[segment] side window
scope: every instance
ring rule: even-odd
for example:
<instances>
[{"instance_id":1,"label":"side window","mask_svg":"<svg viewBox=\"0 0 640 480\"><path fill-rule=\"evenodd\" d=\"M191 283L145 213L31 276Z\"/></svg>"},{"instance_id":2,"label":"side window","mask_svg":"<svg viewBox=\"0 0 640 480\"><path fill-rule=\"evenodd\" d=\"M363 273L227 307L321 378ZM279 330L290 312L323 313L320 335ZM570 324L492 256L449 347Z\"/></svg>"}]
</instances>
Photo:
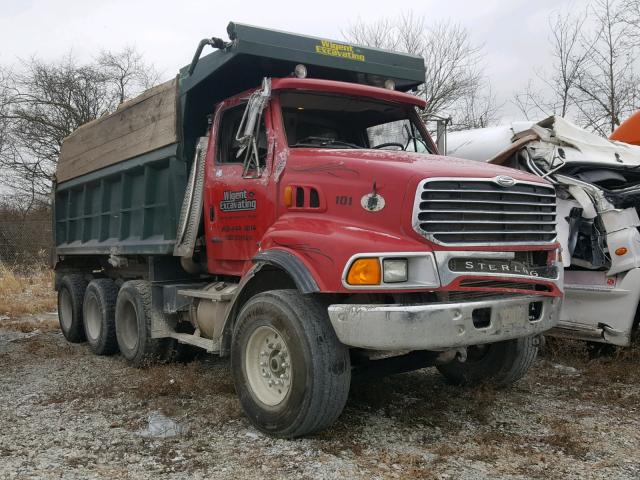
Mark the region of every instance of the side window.
<instances>
[{"instance_id":1,"label":"side window","mask_svg":"<svg viewBox=\"0 0 640 480\"><path fill-rule=\"evenodd\" d=\"M218 138L218 145L217 160L219 164L236 163L242 163L244 159L244 152L240 152L240 145L236 138L241 121L247 104L245 103L229 108L222 112L222 117L220 123ZM268 149L267 137L264 116L262 116L258 135L256 142L260 164L261 168L265 166Z\"/></svg>"},{"instance_id":2,"label":"side window","mask_svg":"<svg viewBox=\"0 0 640 480\"><path fill-rule=\"evenodd\" d=\"M241 163L242 159L237 157L240 146L235 138L243 115L246 104L241 104L227 109L223 111L220 123L218 141L218 150L217 157L218 163Z\"/></svg>"},{"instance_id":3,"label":"side window","mask_svg":"<svg viewBox=\"0 0 640 480\"><path fill-rule=\"evenodd\" d=\"M424 153L428 153L427 143L423 139L420 133L412 122L408 118L394 121L369 127L366 131L370 147L388 143L403 145L405 151Z\"/></svg>"}]
</instances>

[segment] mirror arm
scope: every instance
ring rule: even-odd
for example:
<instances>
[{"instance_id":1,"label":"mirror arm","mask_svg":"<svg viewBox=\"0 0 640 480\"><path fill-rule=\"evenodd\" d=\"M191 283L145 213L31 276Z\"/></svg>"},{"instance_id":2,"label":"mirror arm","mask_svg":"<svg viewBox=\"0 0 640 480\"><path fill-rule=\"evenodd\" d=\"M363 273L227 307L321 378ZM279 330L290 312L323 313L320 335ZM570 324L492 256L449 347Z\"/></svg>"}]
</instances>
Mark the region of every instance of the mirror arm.
<instances>
[{"instance_id":1,"label":"mirror arm","mask_svg":"<svg viewBox=\"0 0 640 480\"><path fill-rule=\"evenodd\" d=\"M262 84L262 88L258 91L254 91L250 96L237 131L235 139L240 145L237 155L238 159L244 152L243 169L243 178L255 178L261 176L261 171L256 140L258 137L263 111L269 101L271 94L271 82L270 78L264 77ZM257 171L255 176L248 177L249 172L253 167Z\"/></svg>"}]
</instances>

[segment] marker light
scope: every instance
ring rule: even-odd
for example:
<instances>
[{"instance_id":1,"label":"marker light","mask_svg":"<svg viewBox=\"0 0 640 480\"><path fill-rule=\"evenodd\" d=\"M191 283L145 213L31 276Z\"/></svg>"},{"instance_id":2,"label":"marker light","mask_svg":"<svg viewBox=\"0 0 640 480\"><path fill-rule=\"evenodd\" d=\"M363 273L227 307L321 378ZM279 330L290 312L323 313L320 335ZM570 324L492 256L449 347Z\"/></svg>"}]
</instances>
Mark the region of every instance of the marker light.
<instances>
[{"instance_id":1,"label":"marker light","mask_svg":"<svg viewBox=\"0 0 640 480\"><path fill-rule=\"evenodd\" d=\"M618 256L624 256L628 251L629 250L625 247L620 247L615 250L615 254Z\"/></svg>"},{"instance_id":2,"label":"marker light","mask_svg":"<svg viewBox=\"0 0 640 480\"><path fill-rule=\"evenodd\" d=\"M406 258L395 258L393 259L387 259L383 260L383 278L385 283L395 283L406 282L408 278L408 263Z\"/></svg>"},{"instance_id":3,"label":"marker light","mask_svg":"<svg viewBox=\"0 0 640 480\"><path fill-rule=\"evenodd\" d=\"M379 285L381 280L381 273L380 262L378 258L359 258L352 263L347 276L347 283L351 285Z\"/></svg>"},{"instance_id":4,"label":"marker light","mask_svg":"<svg viewBox=\"0 0 640 480\"><path fill-rule=\"evenodd\" d=\"M307 77L307 70L305 65L301 64L297 64L295 67L294 72L295 76L302 79Z\"/></svg>"},{"instance_id":5,"label":"marker light","mask_svg":"<svg viewBox=\"0 0 640 480\"><path fill-rule=\"evenodd\" d=\"M387 79L384 83L384 87L387 89L391 90L395 90L395 81L391 79Z\"/></svg>"},{"instance_id":6,"label":"marker light","mask_svg":"<svg viewBox=\"0 0 640 480\"><path fill-rule=\"evenodd\" d=\"M285 207L290 208L293 204L293 190L292 186L289 185L284 188L284 193L283 198Z\"/></svg>"}]
</instances>

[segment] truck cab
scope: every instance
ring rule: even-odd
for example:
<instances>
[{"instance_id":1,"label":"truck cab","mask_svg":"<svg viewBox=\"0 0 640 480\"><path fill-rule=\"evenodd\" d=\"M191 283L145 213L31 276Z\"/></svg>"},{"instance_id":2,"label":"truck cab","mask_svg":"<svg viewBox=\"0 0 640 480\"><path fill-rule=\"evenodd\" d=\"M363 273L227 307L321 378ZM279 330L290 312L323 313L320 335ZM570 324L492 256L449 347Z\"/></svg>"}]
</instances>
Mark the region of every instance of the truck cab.
<instances>
[{"instance_id":1,"label":"truck cab","mask_svg":"<svg viewBox=\"0 0 640 480\"><path fill-rule=\"evenodd\" d=\"M536 356L538 335L556 325L563 285L555 229L556 199L553 185L529 173L439 155L420 116L425 100L406 92L425 79L422 59L232 23L229 43L214 41L219 50L199 60L200 51L176 79L113 113L118 127L138 109L151 108L158 127L139 140L141 150L128 159L118 155L116 134L98 166L83 172L96 150L89 129L105 128L110 118L88 125L64 142L56 191L56 275L62 331L70 341L86 341L98 355L119 352L134 365L171 357L186 344L231 358L232 375L242 404L251 422L269 434L290 438L322 430L337 418L345 405L352 375L378 370L395 372L434 366L452 383L465 384L489 381L506 386L524 375ZM262 41L269 46L256 61L256 45ZM377 55L379 62L359 65Z\"/></svg>"}]
</instances>

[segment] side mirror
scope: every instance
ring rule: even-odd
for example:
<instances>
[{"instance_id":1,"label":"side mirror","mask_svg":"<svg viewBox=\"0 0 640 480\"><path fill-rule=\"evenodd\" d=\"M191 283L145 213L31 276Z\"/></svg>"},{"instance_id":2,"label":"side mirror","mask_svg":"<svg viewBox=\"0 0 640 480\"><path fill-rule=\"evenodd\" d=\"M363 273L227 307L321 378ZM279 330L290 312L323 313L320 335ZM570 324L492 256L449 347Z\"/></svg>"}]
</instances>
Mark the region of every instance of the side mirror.
<instances>
[{"instance_id":1,"label":"side mirror","mask_svg":"<svg viewBox=\"0 0 640 480\"><path fill-rule=\"evenodd\" d=\"M261 176L261 169L258 152L257 143L262 116L263 111L269 101L271 93L271 79L264 77L261 89L252 93L249 99L239 126L235 139L240 146L237 155L238 159L244 154L243 165L243 178L257 178Z\"/></svg>"}]
</instances>

